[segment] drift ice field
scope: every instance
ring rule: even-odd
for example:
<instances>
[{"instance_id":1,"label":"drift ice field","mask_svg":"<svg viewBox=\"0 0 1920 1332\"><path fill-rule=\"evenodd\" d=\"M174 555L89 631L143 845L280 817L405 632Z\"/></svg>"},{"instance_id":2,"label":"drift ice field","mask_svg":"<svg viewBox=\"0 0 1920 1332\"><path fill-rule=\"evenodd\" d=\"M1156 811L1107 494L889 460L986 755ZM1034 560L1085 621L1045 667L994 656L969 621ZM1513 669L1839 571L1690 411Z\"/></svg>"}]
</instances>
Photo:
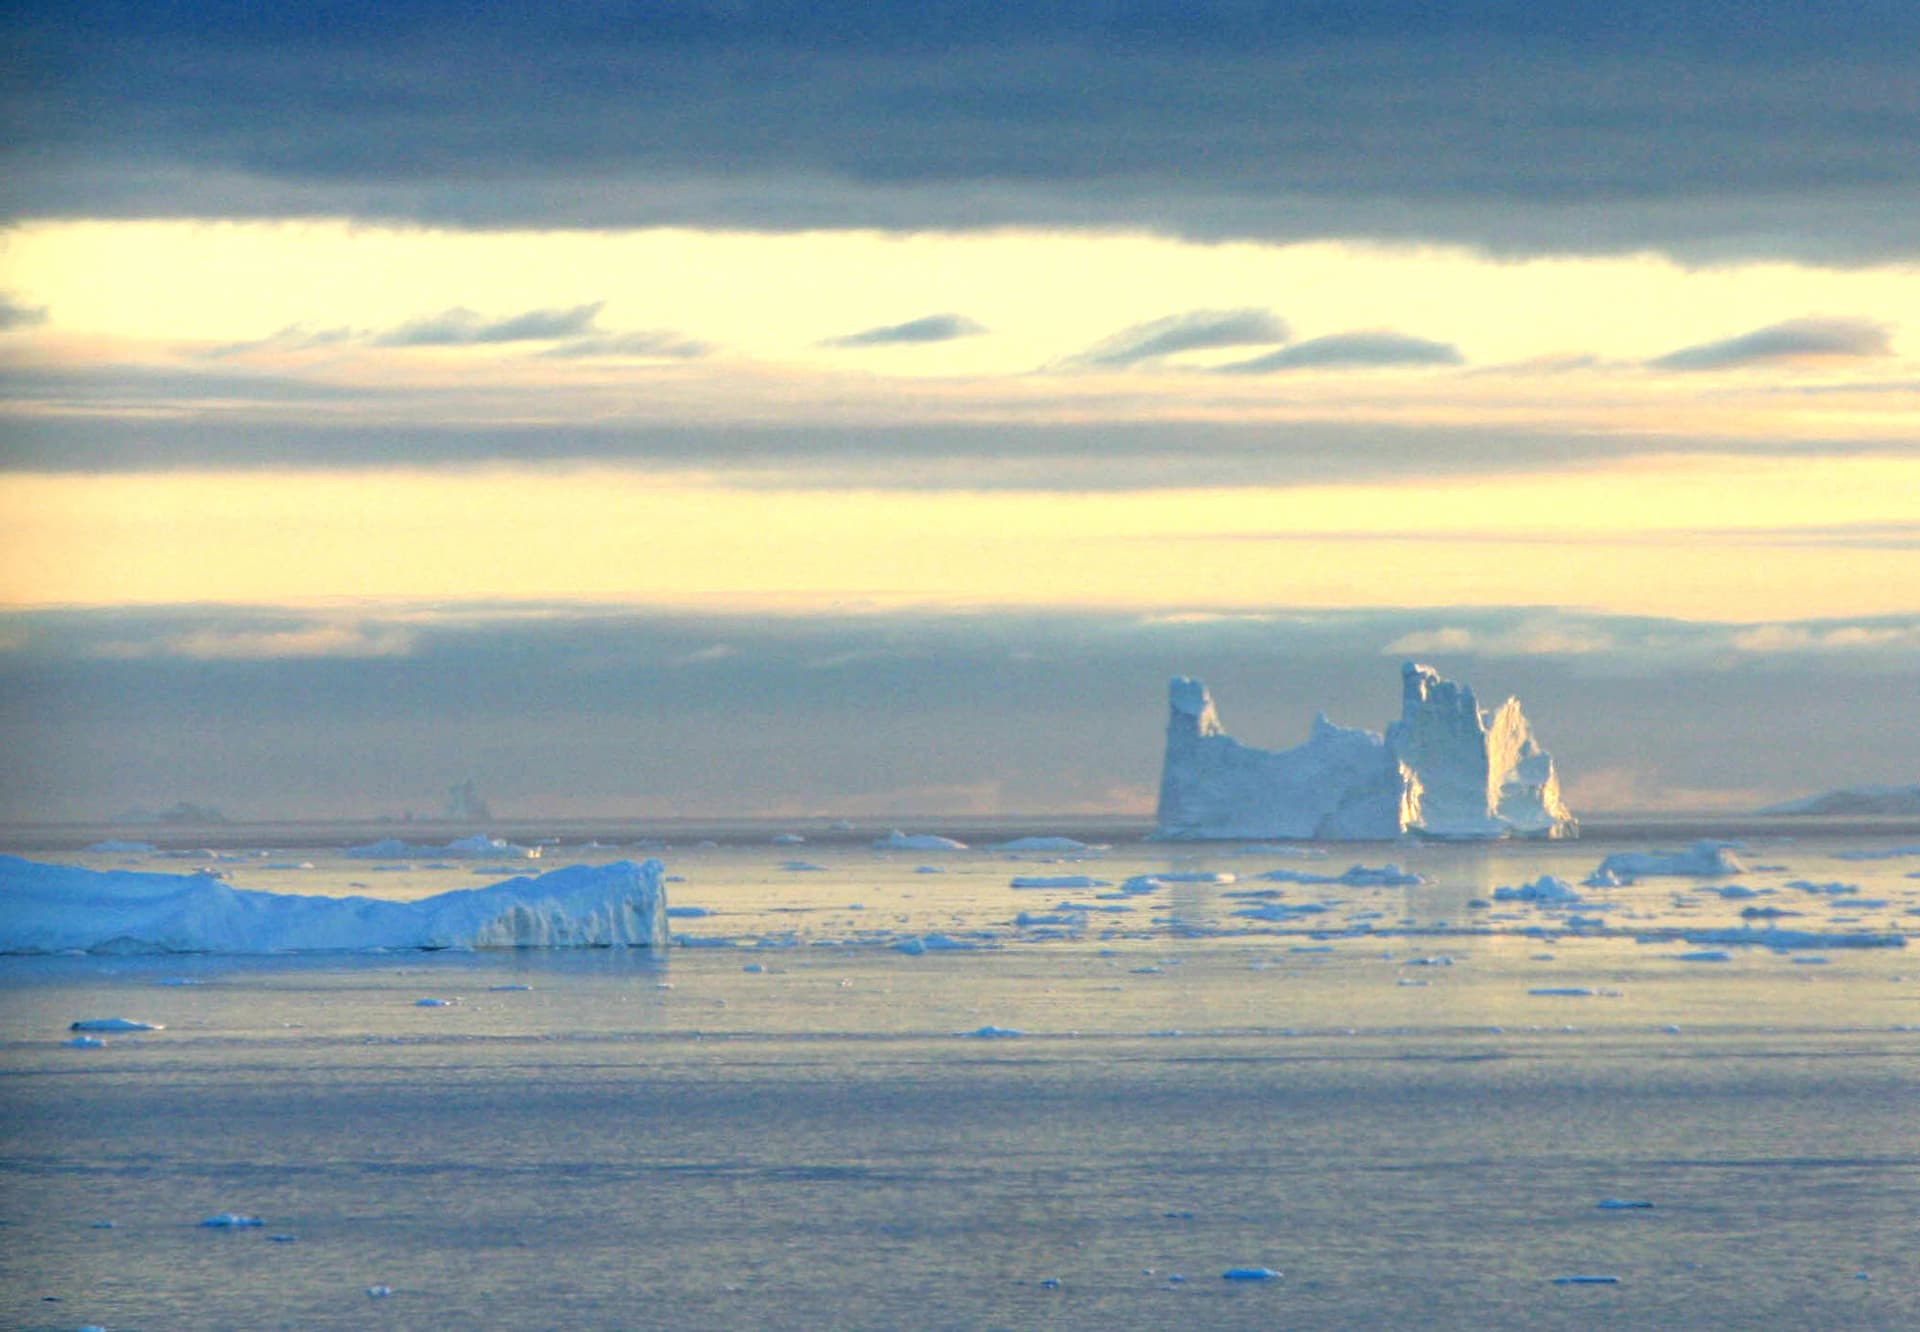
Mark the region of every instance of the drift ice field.
<instances>
[{"instance_id":1,"label":"drift ice field","mask_svg":"<svg viewBox=\"0 0 1920 1332\"><path fill-rule=\"evenodd\" d=\"M346 854L376 840L353 832L213 846L11 846L0 921L2 1324L21 1327L1115 1327L1592 1326L1885 1328L1920 1324L1920 825L1779 818L1730 827L1585 825L1580 840L1166 843L1140 823L832 827L814 823L502 832L460 856L446 837L409 839L398 858ZM28 900L55 885L121 905L98 952L47 951ZM341 920L401 930L347 947ZM197 912L150 913L170 893ZM222 935L203 951L187 925Z\"/></svg>"}]
</instances>

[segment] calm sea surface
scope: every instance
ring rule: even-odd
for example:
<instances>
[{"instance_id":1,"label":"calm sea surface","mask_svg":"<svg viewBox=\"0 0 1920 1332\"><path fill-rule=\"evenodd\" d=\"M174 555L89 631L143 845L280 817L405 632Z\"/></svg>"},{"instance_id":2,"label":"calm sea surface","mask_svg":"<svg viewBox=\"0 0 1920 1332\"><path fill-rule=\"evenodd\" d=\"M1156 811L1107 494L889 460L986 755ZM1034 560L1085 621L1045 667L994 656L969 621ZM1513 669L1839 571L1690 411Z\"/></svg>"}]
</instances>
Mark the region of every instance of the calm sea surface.
<instances>
[{"instance_id":1,"label":"calm sea surface","mask_svg":"<svg viewBox=\"0 0 1920 1332\"><path fill-rule=\"evenodd\" d=\"M657 856L666 863L678 945L661 956L611 951L356 955L0 958L0 1325L27 1328L420 1328L1533 1327L1920 1327L1920 827L1795 825L1621 827L1563 845L1156 846L1128 827L913 825L965 838L967 852L873 852L873 836L799 824L639 830L564 830L538 861L346 858L332 829L235 830L188 856L83 853L54 835L16 836L12 852L99 868L216 869L244 889L410 898L574 863ZM1494 897L1550 873L1578 884L1609 851L1677 847L1721 831L1741 834L1748 873L1724 880L1648 879L1554 910ZM1084 857L1020 856L977 848L1036 830L1102 837L1111 849ZM1271 869L1330 876L1391 861L1428 879L1402 888L1262 880ZM114 1015L165 1026L72 1049L69 1022ZM1744 926L1820 936L1777 948L1681 938ZM1146 873L1233 876L1126 892L1125 880ZM1088 886L1014 889L1014 876L1072 876ZM1841 946L1866 935L1914 938L1909 948ZM215 1230L198 1222L231 1211L264 1224ZM1225 1281L1226 1270L1265 1267L1276 1280Z\"/></svg>"}]
</instances>

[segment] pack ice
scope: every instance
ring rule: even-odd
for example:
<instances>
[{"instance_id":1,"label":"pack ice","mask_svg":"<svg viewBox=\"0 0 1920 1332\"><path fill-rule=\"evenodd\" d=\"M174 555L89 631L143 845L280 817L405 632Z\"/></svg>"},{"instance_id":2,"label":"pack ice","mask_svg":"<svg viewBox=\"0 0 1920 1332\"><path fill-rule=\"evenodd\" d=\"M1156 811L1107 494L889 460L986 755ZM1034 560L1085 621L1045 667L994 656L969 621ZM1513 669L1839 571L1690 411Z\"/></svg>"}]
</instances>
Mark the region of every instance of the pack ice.
<instances>
[{"instance_id":1,"label":"pack ice","mask_svg":"<svg viewBox=\"0 0 1920 1332\"><path fill-rule=\"evenodd\" d=\"M65 951L266 953L282 951L597 946L664 947L669 941L662 864L657 860L571 867L404 903L360 897L333 898L237 889L211 876L89 870L0 856L0 953L35 953Z\"/></svg>"},{"instance_id":2,"label":"pack ice","mask_svg":"<svg viewBox=\"0 0 1920 1332\"><path fill-rule=\"evenodd\" d=\"M1197 679L1173 678L1156 836L1168 839L1304 838L1341 840L1394 838L1410 832L1441 838L1575 837L1579 825L1563 803L1551 756L1536 743L1516 698L1489 714L1481 710L1471 688L1445 679L1430 667L1409 662L1402 667L1402 715L1381 734L1337 726L1320 714L1304 745L1274 752L1243 745L1225 734L1207 689Z\"/></svg>"}]
</instances>

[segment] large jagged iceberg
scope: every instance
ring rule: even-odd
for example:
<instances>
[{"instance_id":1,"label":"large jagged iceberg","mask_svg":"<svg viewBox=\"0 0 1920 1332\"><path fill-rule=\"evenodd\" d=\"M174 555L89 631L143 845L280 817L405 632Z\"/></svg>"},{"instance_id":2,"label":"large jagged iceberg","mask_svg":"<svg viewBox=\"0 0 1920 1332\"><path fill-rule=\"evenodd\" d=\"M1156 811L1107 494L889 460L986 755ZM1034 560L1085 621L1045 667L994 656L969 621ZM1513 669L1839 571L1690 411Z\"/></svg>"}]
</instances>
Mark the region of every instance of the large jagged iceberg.
<instances>
[{"instance_id":1,"label":"large jagged iceberg","mask_svg":"<svg viewBox=\"0 0 1920 1332\"><path fill-rule=\"evenodd\" d=\"M1314 838L1343 840L1395 838L1410 832L1443 838L1577 837L1577 822L1562 801L1551 756L1537 745L1517 700L1510 699L1490 715L1482 712L1471 689L1444 679L1430 667L1408 662L1403 668L1402 715L1383 734L1337 726L1320 714L1305 744L1281 752L1252 748L1226 736L1208 691L1199 681L1183 677L1173 679L1156 836L1168 839Z\"/></svg>"},{"instance_id":2,"label":"large jagged iceberg","mask_svg":"<svg viewBox=\"0 0 1920 1332\"><path fill-rule=\"evenodd\" d=\"M39 953L64 951L262 953L291 951L538 947L664 947L669 942L662 866L658 860L567 868L408 902L358 897L330 898L238 889L210 876L91 870L0 856L0 953Z\"/></svg>"}]
</instances>

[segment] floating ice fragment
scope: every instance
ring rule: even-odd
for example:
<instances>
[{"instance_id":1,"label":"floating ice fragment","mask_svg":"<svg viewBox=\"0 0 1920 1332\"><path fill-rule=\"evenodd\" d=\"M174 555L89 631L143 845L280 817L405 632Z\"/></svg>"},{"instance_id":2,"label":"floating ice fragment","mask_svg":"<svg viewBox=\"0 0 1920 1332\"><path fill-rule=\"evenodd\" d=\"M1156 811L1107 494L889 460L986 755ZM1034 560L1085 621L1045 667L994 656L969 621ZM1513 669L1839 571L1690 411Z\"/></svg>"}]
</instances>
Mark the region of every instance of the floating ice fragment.
<instances>
[{"instance_id":1,"label":"floating ice fragment","mask_svg":"<svg viewBox=\"0 0 1920 1332\"><path fill-rule=\"evenodd\" d=\"M415 1001L414 1006L424 1008L437 1008L454 1006L455 1001L441 998L426 997Z\"/></svg>"},{"instance_id":2,"label":"floating ice fragment","mask_svg":"<svg viewBox=\"0 0 1920 1332\"><path fill-rule=\"evenodd\" d=\"M63 1043L67 1048L86 1049L94 1049L105 1048L106 1042L96 1037L85 1035L79 1035Z\"/></svg>"},{"instance_id":3,"label":"floating ice fragment","mask_svg":"<svg viewBox=\"0 0 1920 1332\"><path fill-rule=\"evenodd\" d=\"M927 951L925 943L919 937L909 937L900 940L891 945L891 950L910 956L922 956Z\"/></svg>"},{"instance_id":4,"label":"floating ice fragment","mask_svg":"<svg viewBox=\"0 0 1920 1332\"><path fill-rule=\"evenodd\" d=\"M1042 1289L1059 1289L1062 1285L1062 1281L1056 1277L1050 1277L1042 1279L1038 1284Z\"/></svg>"},{"instance_id":5,"label":"floating ice fragment","mask_svg":"<svg viewBox=\"0 0 1920 1332\"><path fill-rule=\"evenodd\" d=\"M1554 1277L1551 1282L1558 1285L1607 1285L1618 1284L1620 1280L1619 1276L1609 1275L1574 1274Z\"/></svg>"},{"instance_id":6,"label":"floating ice fragment","mask_svg":"<svg viewBox=\"0 0 1920 1332\"><path fill-rule=\"evenodd\" d=\"M224 1212L202 1220L199 1225L204 1228L248 1228L259 1227L264 1224L260 1218L231 1212Z\"/></svg>"},{"instance_id":7,"label":"floating ice fragment","mask_svg":"<svg viewBox=\"0 0 1920 1332\"><path fill-rule=\"evenodd\" d=\"M109 839L91 844L83 849L85 853L98 854L151 854L158 850L157 846L149 842L137 841L113 840Z\"/></svg>"},{"instance_id":8,"label":"floating ice fragment","mask_svg":"<svg viewBox=\"0 0 1920 1332\"><path fill-rule=\"evenodd\" d=\"M963 1035L973 1038L994 1039L1023 1037L1026 1033L1022 1030L995 1026L989 1024L980 1027Z\"/></svg>"},{"instance_id":9,"label":"floating ice fragment","mask_svg":"<svg viewBox=\"0 0 1920 1332\"><path fill-rule=\"evenodd\" d=\"M1222 1279L1232 1281L1241 1281L1260 1282L1280 1279L1281 1273L1265 1266L1257 1267L1248 1266L1230 1268L1222 1272Z\"/></svg>"},{"instance_id":10,"label":"floating ice fragment","mask_svg":"<svg viewBox=\"0 0 1920 1332\"><path fill-rule=\"evenodd\" d=\"M811 872L825 872L827 867L804 861L793 860L784 862L778 867L783 871L800 873Z\"/></svg>"},{"instance_id":11,"label":"floating ice fragment","mask_svg":"<svg viewBox=\"0 0 1920 1332\"><path fill-rule=\"evenodd\" d=\"M1010 887L1017 889L1088 889L1109 887L1111 882L1083 875L1063 875L1059 876L1017 876L1011 879Z\"/></svg>"},{"instance_id":12,"label":"floating ice fragment","mask_svg":"<svg viewBox=\"0 0 1920 1332\"><path fill-rule=\"evenodd\" d=\"M1723 963L1732 961L1732 955L1724 950L1703 950L1676 955L1675 960L1683 962L1698 963Z\"/></svg>"},{"instance_id":13,"label":"floating ice fragment","mask_svg":"<svg viewBox=\"0 0 1920 1332\"><path fill-rule=\"evenodd\" d=\"M283 1244L297 1242L297 1236L287 1233L278 1233L267 1236L269 1242Z\"/></svg>"},{"instance_id":14,"label":"floating ice fragment","mask_svg":"<svg viewBox=\"0 0 1920 1332\"><path fill-rule=\"evenodd\" d=\"M1604 1210L1638 1210L1651 1209L1655 1206L1653 1202L1645 1200L1609 1198L1601 1200L1595 1204L1596 1208Z\"/></svg>"},{"instance_id":15,"label":"floating ice fragment","mask_svg":"<svg viewBox=\"0 0 1920 1332\"><path fill-rule=\"evenodd\" d=\"M120 1017L85 1019L70 1023L69 1030L77 1032L130 1033L163 1030L165 1024L153 1023Z\"/></svg>"},{"instance_id":16,"label":"floating ice fragment","mask_svg":"<svg viewBox=\"0 0 1920 1332\"><path fill-rule=\"evenodd\" d=\"M365 1294L369 1297L377 1299L390 1297L393 1293L391 1288L383 1284L367 1286Z\"/></svg>"},{"instance_id":17,"label":"floating ice fragment","mask_svg":"<svg viewBox=\"0 0 1920 1332\"><path fill-rule=\"evenodd\" d=\"M514 983L492 985L488 987L489 992L522 992L531 991L533 987L527 984Z\"/></svg>"},{"instance_id":18,"label":"floating ice fragment","mask_svg":"<svg viewBox=\"0 0 1920 1332\"><path fill-rule=\"evenodd\" d=\"M1791 880L1785 886L1812 895L1848 895L1857 894L1862 890L1858 884L1835 881L1821 883L1805 880Z\"/></svg>"},{"instance_id":19,"label":"floating ice fragment","mask_svg":"<svg viewBox=\"0 0 1920 1332\"><path fill-rule=\"evenodd\" d=\"M1829 965L1829 959L1823 956L1814 955L1798 956L1789 959L1793 965Z\"/></svg>"},{"instance_id":20,"label":"floating ice fragment","mask_svg":"<svg viewBox=\"0 0 1920 1332\"><path fill-rule=\"evenodd\" d=\"M1591 997L1596 993L1592 988L1568 986L1570 987L1542 987L1530 989L1527 993L1532 996L1549 997Z\"/></svg>"},{"instance_id":21,"label":"floating ice fragment","mask_svg":"<svg viewBox=\"0 0 1920 1332\"><path fill-rule=\"evenodd\" d=\"M806 843L806 838L798 833L784 832L774 836L771 840L773 845L787 846L800 845Z\"/></svg>"},{"instance_id":22,"label":"floating ice fragment","mask_svg":"<svg viewBox=\"0 0 1920 1332\"><path fill-rule=\"evenodd\" d=\"M686 905L684 906L670 906L666 908L666 915L670 918L705 918L711 914L709 908L698 906Z\"/></svg>"}]
</instances>

